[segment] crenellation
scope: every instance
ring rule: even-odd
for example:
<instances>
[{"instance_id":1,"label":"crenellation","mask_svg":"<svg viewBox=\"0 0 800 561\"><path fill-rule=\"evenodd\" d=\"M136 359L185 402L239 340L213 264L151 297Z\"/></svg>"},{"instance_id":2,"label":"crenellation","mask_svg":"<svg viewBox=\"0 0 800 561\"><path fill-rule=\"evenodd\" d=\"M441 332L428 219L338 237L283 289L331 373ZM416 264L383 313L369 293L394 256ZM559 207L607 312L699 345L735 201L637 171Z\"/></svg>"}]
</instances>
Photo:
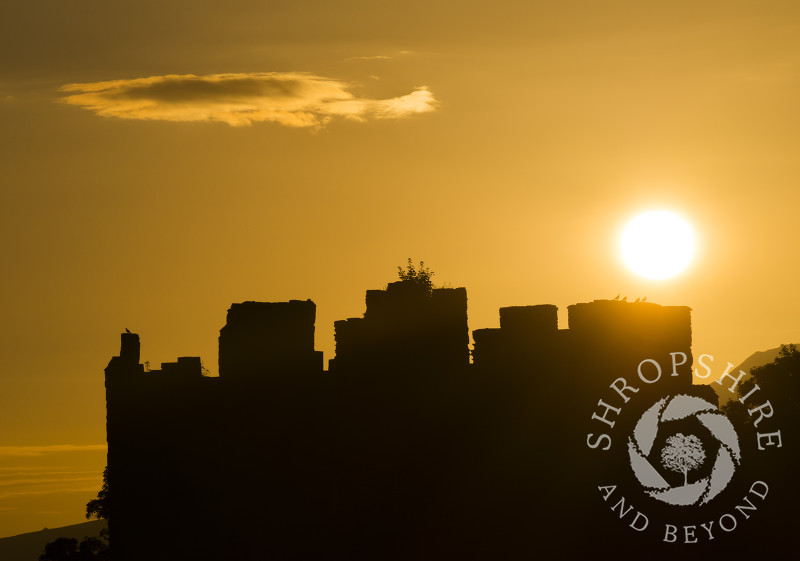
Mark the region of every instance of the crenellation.
<instances>
[{"instance_id":1,"label":"crenellation","mask_svg":"<svg viewBox=\"0 0 800 561\"><path fill-rule=\"evenodd\" d=\"M514 306L500 309L500 328L475 329L471 364L466 288L429 289L401 281L366 293L364 316L334 322L336 354L323 376L322 353L314 349L316 305L310 300L233 303L220 330L219 377L203 377L200 357L181 357L147 373L139 361L139 335L123 333L120 353L106 367L108 457L114 516L109 521L115 561L194 559L198 561L273 559L387 559L387 544L395 544L397 559L420 558L418 546L434 559L503 557L492 524L502 514L503 534L513 528L521 537L557 504L556 485L541 489L535 481L558 481L564 474L559 466L541 462L533 450L549 451L576 437L553 396L564 395L589 412L596 403L596 388L645 353L663 357L676 350L691 356L690 308L599 301L569 306L569 329L559 329L556 305ZM639 335L627 343L608 335L614 331ZM688 364L675 383L692 384ZM438 533L434 542L423 541L434 527ZM437 513L437 522L434 526L422 513ZM532 500L539 508L522 508Z\"/></svg>"},{"instance_id":2,"label":"crenellation","mask_svg":"<svg viewBox=\"0 0 800 561\"><path fill-rule=\"evenodd\" d=\"M219 377L243 380L296 370L311 372L322 370L322 355L314 350L314 329L316 306L311 300L292 300L288 302L267 303L250 301L231 305L227 315L227 321L220 331L219 340Z\"/></svg>"}]
</instances>

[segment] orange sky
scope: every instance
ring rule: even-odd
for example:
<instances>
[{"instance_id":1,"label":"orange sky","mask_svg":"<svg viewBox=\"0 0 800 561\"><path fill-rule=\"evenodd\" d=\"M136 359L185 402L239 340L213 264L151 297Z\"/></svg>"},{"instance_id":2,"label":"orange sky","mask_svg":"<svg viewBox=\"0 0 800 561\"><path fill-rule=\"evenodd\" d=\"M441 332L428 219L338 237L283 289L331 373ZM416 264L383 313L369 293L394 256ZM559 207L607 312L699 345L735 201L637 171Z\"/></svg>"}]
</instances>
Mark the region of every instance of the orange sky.
<instances>
[{"instance_id":1,"label":"orange sky","mask_svg":"<svg viewBox=\"0 0 800 561\"><path fill-rule=\"evenodd\" d=\"M383 287L408 257L425 260L441 283L468 287L470 329L497 326L499 306L550 303L565 311L568 304L622 295L693 307L694 349L737 363L753 352L800 340L796 294L800 154L800 9L795 2L452 2L412 1L385 6L372 2L47 2L6 2L0 12L0 151L4 314L0 336L6 370L0 379L0 452L5 447L103 444L105 440L103 370L126 326L142 336L142 358L155 365L182 355L200 355L215 373L217 336L231 301L312 298L317 304L317 347L332 357L334 320L363 314L365 289ZM626 219L652 207L674 210L691 222L699 237L697 259L686 273L668 281L647 281L626 271L617 253L616 238ZM20 486L10 477L0 481L0 518L0 536L80 521L83 513L74 511L74 485L49 491L50 507L16 503L1 491ZM22 467L58 466L64 456L50 451ZM103 458L69 460L76 472L88 461L99 475ZM0 468L17 465L0 453Z\"/></svg>"}]
</instances>

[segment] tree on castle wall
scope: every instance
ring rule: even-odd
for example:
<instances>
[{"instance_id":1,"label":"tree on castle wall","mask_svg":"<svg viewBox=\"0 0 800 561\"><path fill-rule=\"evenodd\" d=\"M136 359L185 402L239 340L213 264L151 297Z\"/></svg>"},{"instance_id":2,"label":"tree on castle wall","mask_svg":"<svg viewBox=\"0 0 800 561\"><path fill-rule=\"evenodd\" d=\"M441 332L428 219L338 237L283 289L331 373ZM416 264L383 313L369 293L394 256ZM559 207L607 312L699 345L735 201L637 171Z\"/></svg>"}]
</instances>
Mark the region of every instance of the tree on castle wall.
<instances>
[{"instance_id":1,"label":"tree on castle wall","mask_svg":"<svg viewBox=\"0 0 800 561\"><path fill-rule=\"evenodd\" d=\"M398 265L398 274L400 281L415 284L420 286L430 293L433 288L432 276L433 277L435 273L428 268L425 267L423 261L419 261L419 268L415 267L411 258L408 258L406 269Z\"/></svg>"}]
</instances>

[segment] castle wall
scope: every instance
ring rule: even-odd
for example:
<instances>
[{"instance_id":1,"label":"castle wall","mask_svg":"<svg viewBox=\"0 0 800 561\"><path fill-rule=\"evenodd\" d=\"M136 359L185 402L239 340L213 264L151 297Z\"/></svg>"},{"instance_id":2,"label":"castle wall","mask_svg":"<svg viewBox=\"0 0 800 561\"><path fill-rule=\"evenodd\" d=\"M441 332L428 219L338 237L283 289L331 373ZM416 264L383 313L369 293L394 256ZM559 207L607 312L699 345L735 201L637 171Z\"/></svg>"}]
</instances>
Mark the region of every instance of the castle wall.
<instances>
[{"instance_id":1,"label":"castle wall","mask_svg":"<svg viewBox=\"0 0 800 561\"><path fill-rule=\"evenodd\" d=\"M219 343L219 377L241 380L286 371L298 371L309 372L322 369L322 355L314 350L314 328L316 305L310 300L302 301L292 300L288 302L269 303L249 301L232 305L228 312L226 325L220 330Z\"/></svg>"},{"instance_id":2,"label":"castle wall","mask_svg":"<svg viewBox=\"0 0 800 561\"><path fill-rule=\"evenodd\" d=\"M518 306L500 309L500 329L475 330L474 364L469 365L466 289L419 290L395 282L384 290L367 292L365 316L336 322L336 357L330 372L322 372L320 354L313 349L315 305L310 301L233 304L220 334L220 378L203 378L199 357L183 357L148 373L139 362L139 335L123 333L122 350L106 369L109 481L112 492L111 542L115 561L309 559L419 560L510 558L511 551L534 559L530 536L555 516L579 516L561 511L564 488L583 484L574 468L584 460L553 461L553 453L562 458L571 443L585 439L576 412L588 419L601 389L645 352L667 355L672 351L691 353L690 309L601 301L569 307L570 330L558 330L556 306ZM677 384L691 384L689 366L681 368Z\"/></svg>"},{"instance_id":3,"label":"castle wall","mask_svg":"<svg viewBox=\"0 0 800 561\"><path fill-rule=\"evenodd\" d=\"M469 335L467 319L467 296L465 288L442 288L429 291L424 287L411 282L398 281L388 285L386 290L368 290L366 294L366 310L363 318L353 318L335 322L336 358L332 363L339 372L373 369L388 371L394 370L417 371L437 369L465 368L469 362Z\"/></svg>"}]
</instances>

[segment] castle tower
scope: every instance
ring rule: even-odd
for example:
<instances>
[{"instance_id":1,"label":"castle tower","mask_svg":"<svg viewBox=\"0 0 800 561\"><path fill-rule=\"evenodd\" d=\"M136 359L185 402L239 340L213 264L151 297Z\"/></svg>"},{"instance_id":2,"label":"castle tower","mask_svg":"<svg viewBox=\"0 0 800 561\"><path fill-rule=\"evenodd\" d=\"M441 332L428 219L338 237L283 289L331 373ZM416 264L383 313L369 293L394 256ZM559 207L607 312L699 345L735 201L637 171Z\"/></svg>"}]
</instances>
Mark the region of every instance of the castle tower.
<instances>
[{"instance_id":1,"label":"castle tower","mask_svg":"<svg viewBox=\"0 0 800 561\"><path fill-rule=\"evenodd\" d=\"M322 370L322 351L314 351L314 341L316 306L313 301L292 300L288 302L258 302L250 301L232 304L228 311L226 324L219 332L219 372L221 378L238 380L257 379L269 374L281 372L318 372Z\"/></svg>"},{"instance_id":2,"label":"castle tower","mask_svg":"<svg viewBox=\"0 0 800 561\"><path fill-rule=\"evenodd\" d=\"M423 286L409 281L398 281L389 284L385 290L367 290L366 295L366 310L363 318L351 318L335 322L336 358L331 361L331 367L338 371L372 369L411 371L466 368L469 362L469 334L467 320L467 294L465 288L441 288L430 290Z\"/></svg>"}]
</instances>

